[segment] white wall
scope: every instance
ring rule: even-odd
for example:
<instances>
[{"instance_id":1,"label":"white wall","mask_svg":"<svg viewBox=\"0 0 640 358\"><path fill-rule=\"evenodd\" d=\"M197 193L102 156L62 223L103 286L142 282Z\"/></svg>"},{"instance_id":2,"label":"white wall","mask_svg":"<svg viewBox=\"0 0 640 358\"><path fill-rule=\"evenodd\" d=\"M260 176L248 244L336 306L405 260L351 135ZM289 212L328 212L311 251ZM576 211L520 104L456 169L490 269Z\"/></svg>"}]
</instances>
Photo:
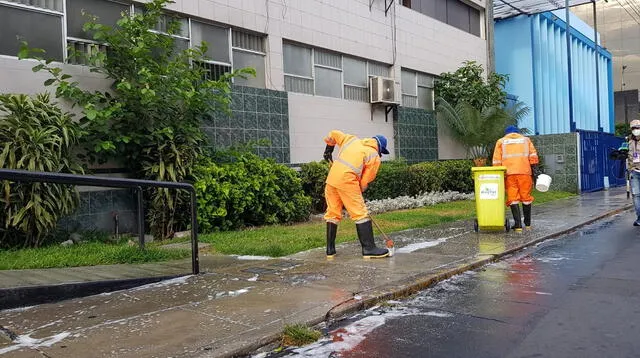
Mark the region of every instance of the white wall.
<instances>
[{"instance_id":1,"label":"white wall","mask_svg":"<svg viewBox=\"0 0 640 358\"><path fill-rule=\"evenodd\" d=\"M335 129L364 138L380 134L386 136L389 142L388 147L389 152L394 154L392 117L389 113L389 123L385 122L384 115L381 110L377 110L372 121L371 116L371 106L367 103L348 101L333 98L321 97L293 93L289 93L289 110L290 118L296 118L290 121L291 151L291 163L302 163L321 160L325 145L323 139L331 130ZM394 156L384 156L384 160Z\"/></svg>"}]
</instances>

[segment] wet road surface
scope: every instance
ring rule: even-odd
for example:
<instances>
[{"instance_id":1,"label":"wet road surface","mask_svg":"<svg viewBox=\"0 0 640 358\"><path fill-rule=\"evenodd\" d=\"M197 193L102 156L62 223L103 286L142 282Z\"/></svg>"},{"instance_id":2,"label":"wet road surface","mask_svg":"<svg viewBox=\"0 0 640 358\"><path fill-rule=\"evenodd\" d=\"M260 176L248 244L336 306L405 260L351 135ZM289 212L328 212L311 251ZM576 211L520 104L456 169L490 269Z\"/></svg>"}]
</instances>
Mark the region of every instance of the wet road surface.
<instances>
[{"instance_id":1,"label":"wet road surface","mask_svg":"<svg viewBox=\"0 0 640 358\"><path fill-rule=\"evenodd\" d=\"M570 235L532 247L498 263L454 277L406 300L388 302L342 321L327 329L327 336L313 345L284 352L269 357L519 357L640 357L640 228L631 227L633 220L629 212L604 221L596 223Z\"/></svg>"}]
</instances>

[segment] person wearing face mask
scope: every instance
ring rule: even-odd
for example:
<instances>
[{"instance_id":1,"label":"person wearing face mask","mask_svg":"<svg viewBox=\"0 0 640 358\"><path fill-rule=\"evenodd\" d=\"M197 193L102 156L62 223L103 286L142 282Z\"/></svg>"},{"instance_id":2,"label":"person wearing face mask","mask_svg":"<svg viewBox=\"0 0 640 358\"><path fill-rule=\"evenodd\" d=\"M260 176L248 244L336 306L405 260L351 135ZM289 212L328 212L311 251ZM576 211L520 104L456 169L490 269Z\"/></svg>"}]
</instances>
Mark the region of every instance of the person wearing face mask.
<instances>
[{"instance_id":1,"label":"person wearing face mask","mask_svg":"<svg viewBox=\"0 0 640 358\"><path fill-rule=\"evenodd\" d=\"M636 215L636 219L633 224L635 226L640 226L640 142L640 120L633 120L630 124L632 131L632 135L628 137L628 142L623 147L628 150L627 163L627 168L629 172L629 177Z\"/></svg>"}]
</instances>

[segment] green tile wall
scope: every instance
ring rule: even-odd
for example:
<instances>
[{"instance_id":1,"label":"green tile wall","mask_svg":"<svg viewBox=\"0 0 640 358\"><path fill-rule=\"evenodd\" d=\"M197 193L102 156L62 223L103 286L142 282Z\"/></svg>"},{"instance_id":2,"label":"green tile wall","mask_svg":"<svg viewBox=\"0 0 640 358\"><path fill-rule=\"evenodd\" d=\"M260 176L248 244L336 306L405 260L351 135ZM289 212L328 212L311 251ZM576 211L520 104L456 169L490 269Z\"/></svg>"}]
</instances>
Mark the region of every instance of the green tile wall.
<instances>
[{"instance_id":1,"label":"green tile wall","mask_svg":"<svg viewBox=\"0 0 640 358\"><path fill-rule=\"evenodd\" d=\"M209 138L212 145L216 148L225 148L232 145L265 139L270 141L270 145L256 147L257 154L263 157L270 157L280 163L290 163L288 99L286 92L238 86L233 86L232 91L231 116L216 112L204 119L203 129Z\"/></svg>"},{"instance_id":2,"label":"green tile wall","mask_svg":"<svg viewBox=\"0 0 640 358\"><path fill-rule=\"evenodd\" d=\"M109 190L90 191L80 192L80 202L78 207L73 215L61 219L58 224L58 228L72 232L79 230L99 230L107 232L114 232L115 224L113 215L117 213L119 222L118 224L120 233L133 233L137 232L136 219L136 193L128 189L113 189Z\"/></svg>"},{"instance_id":3,"label":"green tile wall","mask_svg":"<svg viewBox=\"0 0 640 358\"><path fill-rule=\"evenodd\" d=\"M437 127L434 113L429 111L414 108L398 107L397 118L394 119L394 134L395 152L396 158L403 158L411 163L438 160L438 150Z\"/></svg>"},{"instance_id":4,"label":"green tile wall","mask_svg":"<svg viewBox=\"0 0 640 358\"><path fill-rule=\"evenodd\" d=\"M562 190L576 193L579 191L578 184L578 176L577 137L576 133L568 133L564 134L559 134L532 136L531 138L541 158L541 163L543 163L545 173L552 177L552 189L557 190Z\"/></svg>"}]
</instances>

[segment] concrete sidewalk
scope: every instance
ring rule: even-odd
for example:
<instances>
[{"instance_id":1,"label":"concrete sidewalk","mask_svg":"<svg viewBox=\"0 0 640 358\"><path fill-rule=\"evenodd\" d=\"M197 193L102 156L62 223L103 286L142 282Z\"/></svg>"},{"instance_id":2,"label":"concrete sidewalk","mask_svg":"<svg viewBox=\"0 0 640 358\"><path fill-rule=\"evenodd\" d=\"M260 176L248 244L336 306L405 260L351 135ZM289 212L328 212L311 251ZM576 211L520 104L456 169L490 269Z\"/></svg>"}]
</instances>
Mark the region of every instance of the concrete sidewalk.
<instances>
[{"instance_id":1,"label":"concrete sidewalk","mask_svg":"<svg viewBox=\"0 0 640 358\"><path fill-rule=\"evenodd\" d=\"M570 231L604 217L629 209L631 204L622 188L534 206L533 231L524 233L474 233L470 220L425 229L405 231L391 235L397 246L394 258L379 260L362 260L358 243L339 245L336 259L327 262L322 248L280 259L248 260L222 256L206 256L201 258L201 265L206 274L181 278L128 290L21 309L0 311L0 355L10 357L54 357L213 357L237 355L250 352L264 344L276 340L284 325L295 323L316 324L374 304L381 300L407 295L457 273L479 267L515 250Z\"/></svg>"}]
</instances>

